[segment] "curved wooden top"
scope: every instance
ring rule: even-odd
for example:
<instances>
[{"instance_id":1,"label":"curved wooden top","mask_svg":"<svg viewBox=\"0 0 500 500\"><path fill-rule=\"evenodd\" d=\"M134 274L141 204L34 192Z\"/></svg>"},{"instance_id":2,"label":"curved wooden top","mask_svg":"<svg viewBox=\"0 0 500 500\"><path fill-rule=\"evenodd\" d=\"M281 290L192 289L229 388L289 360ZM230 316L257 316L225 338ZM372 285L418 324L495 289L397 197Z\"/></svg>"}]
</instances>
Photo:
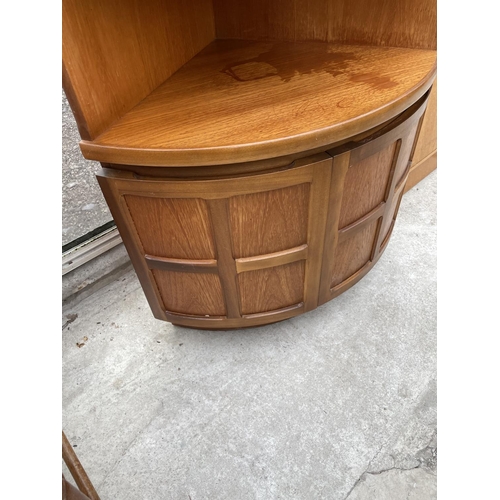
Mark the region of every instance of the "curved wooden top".
<instances>
[{"instance_id":1,"label":"curved wooden top","mask_svg":"<svg viewBox=\"0 0 500 500\"><path fill-rule=\"evenodd\" d=\"M228 40L217 40L208 46L96 139L79 143L86 159L118 164L154 166L196 166L235 163L258 160L316 149L343 140L389 120L411 105L431 87L436 71L436 51L384 47L343 45L318 42L255 42Z\"/></svg>"}]
</instances>

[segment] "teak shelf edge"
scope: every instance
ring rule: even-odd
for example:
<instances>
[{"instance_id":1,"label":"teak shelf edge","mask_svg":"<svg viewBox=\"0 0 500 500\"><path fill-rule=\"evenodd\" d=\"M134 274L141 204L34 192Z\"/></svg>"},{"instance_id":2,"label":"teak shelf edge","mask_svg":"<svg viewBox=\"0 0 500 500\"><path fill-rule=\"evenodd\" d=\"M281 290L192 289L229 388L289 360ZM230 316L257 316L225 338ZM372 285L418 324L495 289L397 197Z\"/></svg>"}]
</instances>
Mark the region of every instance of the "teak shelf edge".
<instances>
[{"instance_id":1,"label":"teak shelf edge","mask_svg":"<svg viewBox=\"0 0 500 500\"><path fill-rule=\"evenodd\" d=\"M321 82L320 91L324 93L326 73L313 70L279 82L274 74L244 82L222 81L221 90L213 83L207 90L207 102L218 98L212 109L208 104L203 109L207 118L206 134L200 133L184 138L189 132L189 126L198 124L183 118L181 104L176 108L176 84L179 89L179 98L187 101L189 89L184 92L182 84L195 85L199 67L201 81L207 74L217 83L222 79L220 66L256 46L261 47L266 45L261 42L220 41L210 45L181 68L130 111L93 141L80 141L81 148L85 158L106 163L127 165L195 167L244 163L291 155L306 151L312 153L327 149L339 142L390 120L412 105L430 89L436 75L435 52L411 49L368 47L326 44L321 42L278 43L286 52L295 50L302 59L309 49L313 57L320 47L331 47L338 51L342 49L359 51L361 63L353 63L352 72L368 76L368 80L378 78L362 71L367 64L362 58L364 53L379 53L385 57L392 51L401 58L401 54L408 58L413 54L421 58L425 56L426 68L421 79L390 100L380 103L381 92L366 86L366 100L372 95L379 99L374 109L363 109L363 115L347 115L345 121L338 117L329 125L327 116L315 119L315 114L311 112L303 122L310 126L309 130L296 134L295 130L305 125L298 120L293 121L295 94L303 81L310 86L310 98L315 106L322 106L321 97L315 98L315 79ZM287 127L281 135L274 130L282 124L267 125L269 109L263 106L262 117L253 109L238 108L238 91L264 93L268 86L273 92L281 92L285 101L278 110ZM218 145L219 137L213 140L213 146L197 147L198 142L210 143L211 124L217 119L215 129L227 128L231 141L239 138L231 129L233 121L237 120L235 128L242 125L242 118L247 112L258 123L260 136L266 136L267 129L276 136L269 140L250 141L251 133L242 134L249 142ZM155 125L150 126L156 136L149 137L143 130L149 116ZM325 107L333 108L332 100L336 94L325 94ZM176 133L180 138L178 142L189 143L189 147L170 147L175 141ZM162 132L165 138L166 147L152 147L148 145L162 140ZM254 62L248 55L240 64L243 69ZM347 97L351 91L348 83L338 87ZM339 70L339 76L334 76L334 84L338 85L336 79L347 79ZM211 109L223 116L211 120ZM397 70L381 66L381 74ZM247 102L253 103L258 97L246 96ZM360 87L352 84L353 97ZM232 92L226 101L219 95ZM202 88L197 97L201 101L204 96ZM141 147L129 146L132 142L141 143ZM327 56L317 58L321 65ZM289 63L293 75L294 60ZM328 69L337 69L333 61ZM175 109L169 115L169 106ZM258 63L267 68L267 63ZM214 64L210 58L216 57Z\"/></svg>"}]
</instances>

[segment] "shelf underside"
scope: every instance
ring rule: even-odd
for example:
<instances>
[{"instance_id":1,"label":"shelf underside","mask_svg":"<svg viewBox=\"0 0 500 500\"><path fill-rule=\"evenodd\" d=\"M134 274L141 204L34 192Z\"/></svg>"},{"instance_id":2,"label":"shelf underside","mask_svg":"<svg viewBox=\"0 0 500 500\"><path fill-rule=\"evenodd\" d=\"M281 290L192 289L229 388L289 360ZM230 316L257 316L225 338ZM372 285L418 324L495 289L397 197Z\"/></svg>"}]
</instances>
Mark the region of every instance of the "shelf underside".
<instances>
[{"instance_id":1,"label":"shelf underside","mask_svg":"<svg viewBox=\"0 0 500 500\"><path fill-rule=\"evenodd\" d=\"M436 51L384 47L341 45L318 42L256 42L229 40L217 40L208 46L102 134L93 141L81 141L81 148L86 158L110 163L158 166L187 166L235 163L288 155L320 148L338 142L376 126L399 114L426 92L431 85L436 71Z\"/></svg>"}]
</instances>

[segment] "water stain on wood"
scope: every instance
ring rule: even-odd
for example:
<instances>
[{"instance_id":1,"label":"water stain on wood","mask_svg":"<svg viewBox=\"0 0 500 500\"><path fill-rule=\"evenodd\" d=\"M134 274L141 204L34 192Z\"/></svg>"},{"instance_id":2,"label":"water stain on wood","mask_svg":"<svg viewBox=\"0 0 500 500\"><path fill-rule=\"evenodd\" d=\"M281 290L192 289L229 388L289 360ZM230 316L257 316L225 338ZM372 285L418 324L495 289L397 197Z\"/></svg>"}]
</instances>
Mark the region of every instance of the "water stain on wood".
<instances>
[{"instance_id":1,"label":"water stain on wood","mask_svg":"<svg viewBox=\"0 0 500 500\"><path fill-rule=\"evenodd\" d=\"M284 82L290 81L294 76L308 74L325 72L333 76L341 75L349 68L350 62L358 59L353 52L333 52L327 44L320 43L314 44L315 49L312 55L310 44L273 43L269 50L249 59L230 63L223 68L221 72L240 82L247 82L277 76Z\"/></svg>"}]
</instances>

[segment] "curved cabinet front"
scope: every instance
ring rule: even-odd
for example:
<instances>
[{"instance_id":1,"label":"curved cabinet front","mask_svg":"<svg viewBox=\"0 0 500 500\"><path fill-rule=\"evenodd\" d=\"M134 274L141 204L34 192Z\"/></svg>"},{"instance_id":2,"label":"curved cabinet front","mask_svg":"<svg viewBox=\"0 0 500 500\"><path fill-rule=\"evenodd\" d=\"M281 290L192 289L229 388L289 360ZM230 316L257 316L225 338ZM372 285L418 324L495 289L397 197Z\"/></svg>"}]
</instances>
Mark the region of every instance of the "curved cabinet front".
<instances>
[{"instance_id":1,"label":"curved cabinet front","mask_svg":"<svg viewBox=\"0 0 500 500\"><path fill-rule=\"evenodd\" d=\"M359 280L374 265L386 246L393 228L408 173L418 127L426 103L423 99L363 141L346 143L336 148L297 160L287 168L261 173L231 175L231 166L227 166L227 174L210 179L210 167L197 179L141 176L141 166L133 172L119 170L119 166L102 169L98 179L155 317L180 325L208 329L235 328L260 325L280 321L310 310L340 294Z\"/></svg>"}]
</instances>

